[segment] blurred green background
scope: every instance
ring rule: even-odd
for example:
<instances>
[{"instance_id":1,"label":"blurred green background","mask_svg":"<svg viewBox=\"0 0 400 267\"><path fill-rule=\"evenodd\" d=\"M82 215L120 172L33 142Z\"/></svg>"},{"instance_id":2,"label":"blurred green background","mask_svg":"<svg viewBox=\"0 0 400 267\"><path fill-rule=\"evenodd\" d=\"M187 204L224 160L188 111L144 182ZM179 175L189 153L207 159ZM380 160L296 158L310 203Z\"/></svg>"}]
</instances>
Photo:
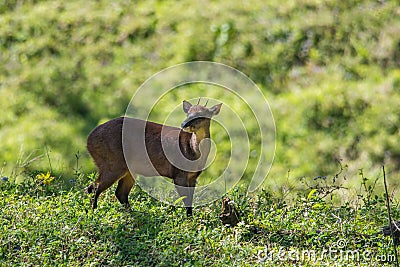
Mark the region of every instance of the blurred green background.
<instances>
[{"instance_id":1,"label":"blurred green background","mask_svg":"<svg viewBox=\"0 0 400 267\"><path fill-rule=\"evenodd\" d=\"M324 176L333 177L340 171L339 160L344 169L339 178L344 185L352 186L361 168L365 177L372 179L381 176L381 165L385 164L391 184L395 188L399 185L400 163L399 126L400 116L400 9L398 1L329 1L311 0L289 1L248 1L227 3L218 1L59 1L0 0L0 159L2 175L15 179L23 179L24 171L49 170L66 179L73 175L78 155L81 171L94 172L96 168L87 154L85 144L87 135L96 125L111 118L123 115L134 92L150 76L167 67L188 61L201 60L220 62L236 68L251 78L261 89L268 100L274 115L277 130L275 161L263 187L278 191L299 187L299 178ZM153 117L155 121L162 121L184 99L198 94L220 99L220 92L194 86L186 90L175 90L161 102ZM221 155L217 164L226 162L231 143L219 125L213 125L212 134L217 140ZM236 103L234 97L226 100L251 120L251 114L243 103ZM243 178L249 179L257 162L251 159ZM211 170L203 176L206 180L218 174L219 170ZM257 136L255 123L247 129L250 136ZM177 112L177 122L183 120L185 114Z\"/></svg>"}]
</instances>

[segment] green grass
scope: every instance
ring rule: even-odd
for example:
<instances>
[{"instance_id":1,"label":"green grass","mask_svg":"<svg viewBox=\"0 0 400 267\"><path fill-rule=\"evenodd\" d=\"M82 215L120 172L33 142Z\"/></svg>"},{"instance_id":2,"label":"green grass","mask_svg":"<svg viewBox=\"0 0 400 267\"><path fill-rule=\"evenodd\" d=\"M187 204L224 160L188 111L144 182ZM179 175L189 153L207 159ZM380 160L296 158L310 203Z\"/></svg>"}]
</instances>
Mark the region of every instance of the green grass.
<instances>
[{"instance_id":1,"label":"green grass","mask_svg":"<svg viewBox=\"0 0 400 267\"><path fill-rule=\"evenodd\" d=\"M275 161L264 187L277 192L281 187L297 185L299 177L329 176L337 170L336 160L341 158L348 167L348 177L356 177L359 169L363 168L368 177L375 177L383 163L394 173L389 178L392 184L398 184L400 150L398 144L400 117L400 52L400 19L397 0L382 1L368 0L347 1L335 0L266 1L256 0L228 4L214 1L148 1L139 3L125 0L102 0L89 3L82 0L67 1L2 0L0 6L0 58L0 138L1 142L0 163L7 162L1 174L20 180L19 172L10 175L22 152L38 158L28 166L31 171L48 169L47 150L53 164L52 171L68 176L75 162L73 155L78 151L82 152L81 163L86 172L91 172L95 167L88 154L84 153L86 137L95 126L106 120L123 115L131 98L139 86L152 75L167 67L195 60L208 60L227 64L249 76L260 88L268 100L275 118L277 132ZM183 86L162 97L155 111L154 120L161 123L170 115L171 109L186 99L201 97L215 98L234 108L244 122L249 136L257 136L257 124L247 111L247 107L236 98L212 88L208 89L191 86ZM229 155L230 142L229 138L216 139L221 155ZM250 160L243 179L250 180L257 160ZM134 110L144 110L154 104L142 100ZM185 117L179 110L174 117L176 127ZM212 127L213 138L220 138L222 130ZM157 90L149 90L149 99L159 94ZM214 179L220 170L210 170L210 177ZM229 158L222 158L220 163L228 162ZM353 186L353 181L348 179L348 186ZM292 173L286 181L288 169Z\"/></svg>"},{"instance_id":2,"label":"green grass","mask_svg":"<svg viewBox=\"0 0 400 267\"><path fill-rule=\"evenodd\" d=\"M46 186L33 175L20 184L1 182L0 190L0 266L258 266L291 266L296 263L305 266L331 266L336 263L340 266L390 266L394 263L385 261L394 255L391 239L379 233L382 226L387 225L384 197L365 192L359 195L356 202L335 206L320 197L319 191L313 190L305 195L299 195L290 203L262 191L253 197L245 196L243 188L239 187L227 194L234 200L240 211L242 220L236 227L223 226L219 220L220 202L212 203L206 207L196 207L193 218L187 218L183 209L162 204L136 188L130 194L131 211L122 208L110 189L100 197L98 209L93 212L89 207L89 196L85 194L83 188L93 177L88 178L82 175L67 184L56 179ZM393 202L392 206L394 218L400 216L399 203Z\"/></svg>"},{"instance_id":3,"label":"green grass","mask_svg":"<svg viewBox=\"0 0 400 267\"><path fill-rule=\"evenodd\" d=\"M387 165L394 219L400 218L399 203L400 147L398 143L400 119L400 21L398 0L321 1L315 0L283 1L251 1L231 3L212 1L164 1L135 2L123 0L75 1L13 0L0 2L0 141L0 177L9 176L9 182L0 182L0 266L153 266L236 266L318 265L371 266L373 261L324 257L307 261L279 260L280 252L322 251L336 246L339 239L345 240L349 251L371 252L371 256L393 255L391 240L376 233L387 223L382 187L381 166ZM220 202L197 208L193 218L185 218L183 209L170 207L151 198L137 188L130 194L131 212L122 209L110 190L103 194L96 212L89 210L89 196L82 190L94 177L80 174L94 172L95 166L85 150L85 138L95 126L111 118L123 115L132 96L140 85L153 74L167 67L193 60L208 60L227 64L249 76L260 88L271 106L277 128L275 160L261 192L247 197L242 187L228 194L235 200L242 214L243 223L233 228L222 226L218 219ZM231 95L205 86L181 86L163 97L154 111L154 121L163 122L183 99L202 97L213 98L232 106L246 124L246 131L252 138L251 155L257 155L258 139L257 125L248 108ZM216 178L229 160L231 144L220 125L212 125L211 132L220 154L213 167L206 170L199 179L204 184ZM241 180L249 182L257 161L252 157ZM38 181L36 174L50 170L56 179ZM139 111L154 104L144 101L134 108ZM185 116L177 113L172 124L178 126ZM263 260L269 252L277 256L272 260ZM149 99L160 92L148 91ZM313 188L319 189L309 196ZM232 120L226 126L235 125Z\"/></svg>"}]
</instances>

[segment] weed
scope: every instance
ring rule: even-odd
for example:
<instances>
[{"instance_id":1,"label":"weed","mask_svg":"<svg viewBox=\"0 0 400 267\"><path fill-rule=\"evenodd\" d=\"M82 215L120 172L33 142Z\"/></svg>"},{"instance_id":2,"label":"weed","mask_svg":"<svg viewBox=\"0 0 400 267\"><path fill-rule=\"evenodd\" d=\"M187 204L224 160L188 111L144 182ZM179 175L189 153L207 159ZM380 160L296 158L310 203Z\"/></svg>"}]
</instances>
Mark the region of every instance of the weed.
<instances>
[{"instance_id":1,"label":"weed","mask_svg":"<svg viewBox=\"0 0 400 267\"><path fill-rule=\"evenodd\" d=\"M389 265L394 261L389 256L394 255L391 239L382 235L380 229L385 223L385 201L371 201L376 198L380 200L383 196L370 196L370 202L365 201L363 206L355 207L348 202L338 207L329 202L316 189L312 189L305 195L299 195L293 203L278 201L269 192L262 190L255 196L246 196L244 188L239 186L227 194L235 201L241 215L241 221L236 227L225 227L219 222L220 202L213 203L208 207L197 207L193 219L187 219L179 209L169 207L155 200L140 190L133 191L130 198L132 210L128 211L121 208L110 189L104 194L105 202L94 212L88 209L90 200L80 187L63 188L62 182L56 179L47 184L38 185L37 180L43 181L52 177L49 171L33 177L27 177L21 184L7 183L0 183L0 265L27 266L49 265L118 266L193 266L215 265L230 266L250 266L258 263L270 266L286 266L290 264L300 264L310 266L336 263L336 259L340 259L339 266L368 265L372 264ZM392 204L392 214L394 218L400 215L398 202ZM350 257L344 253L358 254L358 258ZM309 258L301 257L302 253L309 253ZM96 174L90 174L90 180Z\"/></svg>"}]
</instances>

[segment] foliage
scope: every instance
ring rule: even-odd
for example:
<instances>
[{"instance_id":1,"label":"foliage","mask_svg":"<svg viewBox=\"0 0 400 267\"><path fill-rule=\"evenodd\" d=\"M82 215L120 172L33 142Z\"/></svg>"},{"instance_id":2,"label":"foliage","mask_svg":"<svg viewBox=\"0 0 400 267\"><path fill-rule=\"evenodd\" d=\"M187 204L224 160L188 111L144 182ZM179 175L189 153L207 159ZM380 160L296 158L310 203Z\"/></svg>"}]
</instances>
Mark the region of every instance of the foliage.
<instances>
[{"instance_id":1,"label":"foliage","mask_svg":"<svg viewBox=\"0 0 400 267\"><path fill-rule=\"evenodd\" d=\"M359 201L356 206L350 203L339 206L333 206L320 197L320 190L314 190L298 196L291 205L283 199L277 199L265 190L253 197L245 196L245 188L239 187L229 193L230 198L234 200L241 214L242 222L232 228L224 226L219 222L220 202L212 203L207 207L197 207L193 218L187 218L183 208L170 207L153 199L137 188L130 194L131 210L125 210L114 197L113 190L108 190L102 195L97 211L89 210L89 197L81 188L94 177L81 175L67 185L56 179L48 185L43 184L33 175L18 185L8 181L0 183L0 266L191 266L253 266L258 264L268 266L286 266L297 264L304 266L323 266L335 263L339 266L391 266L394 260L391 240L381 234L380 228L387 224L384 196L365 192L358 197ZM393 216L399 217L399 203L393 202ZM306 251L316 255L300 256ZM361 204L367 196L371 201ZM322 255L323 249L330 252Z\"/></svg>"},{"instance_id":2,"label":"foliage","mask_svg":"<svg viewBox=\"0 0 400 267\"><path fill-rule=\"evenodd\" d=\"M214 2L182 2L158 1L133 3L122 0L110 2L105 0L87 3L78 1L5 1L0 2L0 51L0 103L2 110L0 121L1 161L7 163L3 171L13 179L22 180L24 171L47 169L51 160L53 173L68 176L75 163L73 156L77 151L85 151L85 138L94 126L110 118L122 115L134 92L148 77L166 67L192 60L210 60L225 63L242 71L257 83L268 99L275 117L277 129L277 150L274 165L264 187L273 189L298 183L298 177L330 176L335 172L337 160L342 159L348 166L349 177L354 177L362 167L368 176L376 176L381 164L386 164L393 171L389 178L398 175L400 151L397 144L399 117L400 56L399 51L400 33L397 1L299 1L295 2L267 1L253 1L228 5ZM163 97L154 114L154 120L163 122L175 106L186 98L196 98L200 95L223 100L242 114L249 136L256 136L257 127L253 118L243 111L247 108L215 88L184 87ZM221 154L218 165L228 161L230 139L213 134ZM95 169L87 154L83 152L80 157L84 171L89 172ZM251 160L243 178L250 179L256 160ZM180 112L175 115L174 125L178 125L184 114ZM250 155L257 156L258 142L254 142ZM205 177L217 177L219 170L211 170ZM398 186L396 180L392 179L393 186ZM22 155L32 155L26 160ZM216 126L216 132L223 130Z\"/></svg>"},{"instance_id":3,"label":"foliage","mask_svg":"<svg viewBox=\"0 0 400 267\"><path fill-rule=\"evenodd\" d=\"M299 1L295 3L276 1L253 1L228 5L222 3L153 1L136 3L104 0L89 3L78 1L14 1L0 2L0 21L3 26L0 30L0 103L3 111L0 120L1 160L7 163L4 172L15 176L11 179L23 179L18 174L26 170L41 170L49 167L47 158L51 158L53 173L69 173L75 163L73 155L78 151L84 151L86 136L95 125L110 118L122 115L136 88L151 75L168 66L192 60L210 60L225 63L242 71L257 83L268 99L275 117L277 129L277 150L274 164L265 187L273 188L297 183L300 176L327 176L335 172L337 159L342 159L348 166L349 176L354 176L362 167L368 176L375 176L381 164L387 164L395 177L399 170L398 128L400 113L398 106L400 78L399 65L399 9L396 1ZM164 121L171 111L170 100L175 106L185 98L195 98L200 95L223 100L244 115L249 136L256 136L257 125L235 98L224 97L224 93L214 88L193 88L189 86L174 90L163 98L155 112L154 121ZM220 164L227 161L230 146L228 137L217 140ZM34 160L15 173L15 167L21 153L31 154ZM94 167L86 153L82 153L81 161L85 172L93 171ZM251 159L243 178L250 179L256 161ZM178 126L183 114L177 112L173 124ZM219 171L212 171L204 177L216 177ZM289 169L292 173L288 181L284 180ZM257 141L251 150L258 148Z\"/></svg>"},{"instance_id":4,"label":"foliage","mask_svg":"<svg viewBox=\"0 0 400 267\"><path fill-rule=\"evenodd\" d=\"M0 266L76 266L132 265L153 266L253 265L282 266L297 263L306 266L323 265L327 261L345 266L372 266L372 261L335 260L284 261L267 257L281 252L337 248L339 240L344 240L347 250L369 250L373 256L392 255L391 241L379 234L380 227L387 224L381 186L380 165L387 166L392 196L398 194L400 167L399 131L400 117L400 9L396 0L319 1L315 0L283 1L250 1L231 3L211 1L92 1L0 0L0 138L1 142L0 159ZM167 206L152 199L138 189L131 193L132 211L121 209L109 189L103 196L96 211L88 210L90 200L81 190L95 178L94 165L85 150L85 138L95 126L111 118L123 115L133 94L147 78L166 67L193 60L210 60L230 65L248 75L260 88L268 100L275 118L277 132L275 161L261 191L248 197L239 186L230 193L242 213L243 222L233 228L222 227L218 220L219 205L215 203L197 209L194 218L188 220L181 209ZM152 120L178 126L183 119L180 104L183 99L194 99L200 96L222 101L240 116L252 141L248 165L244 173L245 180L249 180L256 167L260 141L254 116L244 103L215 86L194 84L177 88L161 98L151 113ZM224 127L216 123L210 129L218 150L215 166L225 166L229 159L231 143ZM211 168L200 176L199 185L207 184L220 175L222 170ZM399 218L399 204L393 199L393 218ZM160 92L154 90L147 92L150 98ZM139 105L134 109L139 113L143 107ZM236 124L228 118L226 124ZM377 262L380 266L391 262Z\"/></svg>"}]
</instances>

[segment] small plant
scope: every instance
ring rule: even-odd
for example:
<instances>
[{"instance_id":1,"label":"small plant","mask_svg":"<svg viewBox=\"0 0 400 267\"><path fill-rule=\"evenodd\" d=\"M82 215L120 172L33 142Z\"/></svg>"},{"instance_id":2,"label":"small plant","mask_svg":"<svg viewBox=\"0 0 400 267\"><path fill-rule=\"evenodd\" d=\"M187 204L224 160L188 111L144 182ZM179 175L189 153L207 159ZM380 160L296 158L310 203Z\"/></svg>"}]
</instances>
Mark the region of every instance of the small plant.
<instances>
[{"instance_id":1,"label":"small plant","mask_svg":"<svg viewBox=\"0 0 400 267\"><path fill-rule=\"evenodd\" d=\"M332 197L336 191L343 190L347 190L348 188L343 186L339 179L340 178L346 181L346 176L342 173L348 167L347 165L343 166L341 159L336 159L337 163L339 167L339 171L330 178L326 176L318 176L314 178L310 181L304 177L300 178L300 180L306 187L307 191L311 190L312 194L318 194L322 198L328 197L328 196Z\"/></svg>"},{"instance_id":2,"label":"small plant","mask_svg":"<svg viewBox=\"0 0 400 267\"><path fill-rule=\"evenodd\" d=\"M41 173L37 175L36 174L36 179L41 182L45 185L50 185L50 184L55 178L53 175L52 177L50 171L46 171L48 172L46 173L47 174Z\"/></svg>"},{"instance_id":3,"label":"small plant","mask_svg":"<svg viewBox=\"0 0 400 267\"><path fill-rule=\"evenodd\" d=\"M82 167L81 167L79 162L81 155L80 156L80 152L79 149L75 155L76 161L75 166L73 170L74 175L77 180L83 176L84 174L82 172Z\"/></svg>"},{"instance_id":4,"label":"small plant","mask_svg":"<svg viewBox=\"0 0 400 267\"><path fill-rule=\"evenodd\" d=\"M363 200L366 205L366 206L370 206L371 202L371 201L375 201L376 199L375 189L378 181L379 181L380 177L379 176L371 183L370 179L365 176L363 170L364 169L359 169L359 175L361 179L360 190L364 190L358 194L358 197Z\"/></svg>"}]
</instances>

